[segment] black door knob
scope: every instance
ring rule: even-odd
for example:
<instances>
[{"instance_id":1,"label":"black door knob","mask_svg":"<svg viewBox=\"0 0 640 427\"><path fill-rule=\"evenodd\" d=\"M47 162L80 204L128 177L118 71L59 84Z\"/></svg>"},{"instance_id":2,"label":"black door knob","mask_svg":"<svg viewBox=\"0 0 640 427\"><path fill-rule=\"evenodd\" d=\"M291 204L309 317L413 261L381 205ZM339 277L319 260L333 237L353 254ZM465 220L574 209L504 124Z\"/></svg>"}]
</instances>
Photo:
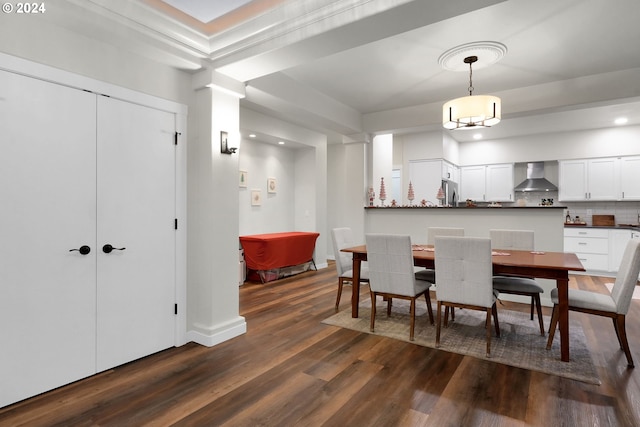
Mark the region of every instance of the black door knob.
<instances>
[{"instance_id":1,"label":"black door knob","mask_svg":"<svg viewBox=\"0 0 640 427\"><path fill-rule=\"evenodd\" d=\"M85 245L84 245L79 248L75 249L68 250L71 251L69 252L76 251L80 252L81 255L85 255L89 254L91 250L89 246Z\"/></svg>"},{"instance_id":2,"label":"black door knob","mask_svg":"<svg viewBox=\"0 0 640 427\"><path fill-rule=\"evenodd\" d=\"M124 247L120 248L116 248L114 247L110 244L105 244L102 249L104 253L110 253L114 250L119 250L119 251L127 249Z\"/></svg>"}]
</instances>

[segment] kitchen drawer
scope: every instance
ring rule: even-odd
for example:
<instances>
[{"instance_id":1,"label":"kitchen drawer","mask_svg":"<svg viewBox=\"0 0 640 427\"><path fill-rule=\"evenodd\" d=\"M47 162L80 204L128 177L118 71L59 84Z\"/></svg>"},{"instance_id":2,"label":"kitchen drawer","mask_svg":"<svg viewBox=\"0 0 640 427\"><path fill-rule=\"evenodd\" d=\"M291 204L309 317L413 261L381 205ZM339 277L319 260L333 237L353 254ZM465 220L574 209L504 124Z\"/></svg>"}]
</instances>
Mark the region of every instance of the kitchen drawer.
<instances>
[{"instance_id":1,"label":"kitchen drawer","mask_svg":"<svg viewBox=\"0 0 640 427\"><path fill-rule=\"evenodd\" d=\"M608 258L609 258L607 254L576 253L577 257L581 262L584 268L588 271L596 270L597 271L609 271Z\"/></svg>"},{"instance_id":2,"label":"kitchen drawer","mask_svg":"<svg viewBox=\"0 0 640 427\"><path fill-rule=\"evenodd\" d=\"M587 228L572 227L564 229L564 237L582 237L599 238L603 238L608 239L609 233L609 229L599 229Z\"/></svg>"},{"instance_id":3,"label":"kitchen drawer","mask_svg":"<svg viewBox=\"0 0 640 427\"><path fill-rule=\"evenodd\" d=\"M573 237L565 237L564 242L564 251L567 252L581 253L602 254L607 255L609 250L608 245L608 238L595 238Z\"/></svg>"}]
</instances>

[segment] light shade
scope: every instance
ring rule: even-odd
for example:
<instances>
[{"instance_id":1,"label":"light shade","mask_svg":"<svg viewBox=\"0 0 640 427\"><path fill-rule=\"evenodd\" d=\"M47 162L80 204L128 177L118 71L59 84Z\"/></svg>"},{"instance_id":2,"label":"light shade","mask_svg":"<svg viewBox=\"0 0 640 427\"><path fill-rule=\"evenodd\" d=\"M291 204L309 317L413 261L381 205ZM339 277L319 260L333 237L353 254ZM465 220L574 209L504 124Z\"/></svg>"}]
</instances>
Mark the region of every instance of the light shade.
<instances>
[{"instance_id":1,"label":"light shade","mask_svg":"<svg viewBox=\"0 0 640 427\"><path fill-rule=\"evenodd\" d=\"M474 129L493 126L501 121L501 101L499 97L487 95L472 95L451 100L444 104L443 109L443 127L450 130L459 129Z\"/></svg>"}]
</instances>

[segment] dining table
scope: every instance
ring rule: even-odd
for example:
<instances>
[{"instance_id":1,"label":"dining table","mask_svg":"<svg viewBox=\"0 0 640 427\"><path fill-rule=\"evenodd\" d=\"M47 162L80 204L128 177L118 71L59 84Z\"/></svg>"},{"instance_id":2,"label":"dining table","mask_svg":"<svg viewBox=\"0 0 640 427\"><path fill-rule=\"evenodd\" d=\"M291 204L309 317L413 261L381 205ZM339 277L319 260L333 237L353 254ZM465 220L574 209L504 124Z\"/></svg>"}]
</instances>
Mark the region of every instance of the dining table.
<instances>
[{"instance_id":1,"label":"dining table","mask_svg":"<svg viewBox=\"0 0 640 427\"><path fill-rule=\"evenodd\" d=\"M514 250L502 250L497 248L492 250L493 275L504 275L504 274L555 280L558 293L559 326L561 347L561 361L569 362L569 320L568 297L569 271L586 271L575 253L561 252ZM351 303L352 318L357 318L358 314L360 291L360 279L361 263L367 260L366 244L342 249L341 251L352 254L353 264L353 285ZM433 269L435 265L435 251L433 245L412 245L414 265Z\"/></svg>"}]
</instances>

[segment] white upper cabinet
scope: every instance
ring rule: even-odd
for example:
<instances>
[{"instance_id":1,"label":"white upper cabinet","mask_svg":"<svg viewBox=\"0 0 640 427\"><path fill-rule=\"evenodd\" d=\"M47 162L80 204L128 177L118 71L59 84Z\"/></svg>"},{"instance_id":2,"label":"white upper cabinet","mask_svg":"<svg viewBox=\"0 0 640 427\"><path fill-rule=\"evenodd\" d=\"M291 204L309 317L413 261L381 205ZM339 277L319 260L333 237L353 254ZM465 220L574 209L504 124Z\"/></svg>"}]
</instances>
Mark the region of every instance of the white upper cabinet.
<instances>
[{"instance_id":1,"label":"white upper cabinet","mask_svg":"<svg viewBox=\"0 0 640 427\"><path fill-rule=\"evenodd\" d=\"M451 163L446 161L442 161L442 179L452 181L458 184L459 180L459 168Z\"/></svg>"},{"instance_id":2,"label":"white upper cabinet","mask_svg":"<svg viewBox=\"0 0 640 427\"><path fill-rule=\"evenodd\" d=\"M500 164L460 167L461 200L468 200L494 202L508 202L514 200L513 164Z\"/></svg>"},{"instance_id":3,"label":"white upper cabinet","mask_svg":"<svg viewBox=\"0 0 640 427\"><path fill-rule=\"evenodd\" d=\"M486 166L482 165L483 166L468 166L460 168L460 201L466 200L484 201L486 193L485 173Z\"/></svg>"},{"instance_id":4,"label":"white upper cabinet","mask_svg":"<svg viewBox=\"0 0 640 427\"><path fill-rule=\"evenodd\" d=\"M588 159L561 161L559 163L559 200L563 201L608 200L617 200L619 191L619 159L615 158L603 158L601 159Z\"/></svg>"},{"instance_id":5,"label":"white upper cabinet","mask_svg":"<svg viewBox=\"0 0 640 427\"><path fill-rule=\"evenodd\" d=\"M563 201L582 200L587 200L587 160L572 160L570 161L559 161L559 191L558 198Z\"/></svg>"},{"instance_id":6,"label":"white upper cabinet","mask_svg":"<svg viewBox=\"0 0 640 427\"><path fill-rule=\"evenodd\" d=\"M621 200L640 200L640 156L634 156L632 157L622 157L620 160L620 196Z\"/></svg>"},{"instance_id":7,"label":"white upper cabinet","mask_svg":"<svg viewBox=\"0 0 640 427\"><path fill-rule=\"evenodd\" d=\"M492 202L494 201L498 202L503 201L508 202L514 200L514 164L496 164L486 166L486 201Z\"/></svg>"}]
</instances>

